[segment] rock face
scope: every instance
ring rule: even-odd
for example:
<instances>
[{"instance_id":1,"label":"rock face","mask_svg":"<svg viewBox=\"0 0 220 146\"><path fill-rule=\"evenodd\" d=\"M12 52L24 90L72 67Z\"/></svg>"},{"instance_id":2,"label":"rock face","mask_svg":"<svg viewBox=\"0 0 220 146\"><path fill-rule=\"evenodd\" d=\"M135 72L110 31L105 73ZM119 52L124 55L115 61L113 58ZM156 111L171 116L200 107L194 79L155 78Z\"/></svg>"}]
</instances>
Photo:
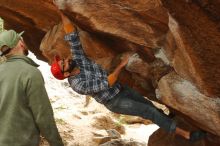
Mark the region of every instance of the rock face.
<instances>
[{"instance_id":1,"label":"rock face","mask_svg":"<svg viewBox=\"0 0 220 146\"><path fill-rule=\"evenodd\" d=\"M14 29L18 32L25 31L24 38L31 51L36 54L37 57L41 59L46 60L46 59L39 50L40 43L43 37L48 30L53 26L58 23L60 19L57 15L56 9L51 0L40 0L36 1L32 0L19 0L15 2L14 0L1 0L0 3L0 17L4 18L5 24L5 28L8 29Z\"/></svg>"},{"instance_id":2,"label":"rock face","mask_svg":"<svg viewBox=\"0 0 220 146\"><path fill-rule=\"evenodd\" d=\"M179 136L172 133L168 134L163 130L161 129L159 129L151 135L149 139L148 146L184 146L218 146L220 142L220 141L219 137L211 134L207 134L207 137L203 139L196 141L192 142L192 141L185 140L185 139ZM185 120L180 118L176 118L175 120L177 121L181 128L187 129L191 129L193 131L195 130L190 122L189 122Z\"/></svg>"},{"instance_id":3,"label":"rock face","mask_svg":"<svg viewBox=\"0 0 220 146\"><path fill-rule=\"evenodd\" d=\"M137 1L129 0L89 0L85 1L79 0L70 1L62 0L56 0L55 2L59 8L71 19L73 23L79 27L80 33L80 37L84 50L88 57L94 60L110 72L117 65L120 60L120 55L128 50L138 54L131 60L120 78L120 81L129 85L151 99L155 99L155 89L157 88L161 102L178 111L178 115L188 120L190 125L205 130L218 137L220 136L220 97L220 27L220 1L216 0L144 0ZM40 49L50 64L54 55L58 54L62 57L67 57L69 54L68 44L62 39L64 34L61 24L54 26L60 22L60 20L55 7L50 0L29 1L19 0L19 3L15 3L11 0L0 0L0 15L5 19L7 28L13 28L19 31L26 30L25 36L24 36L32 50L39 58L43 59ZM158 58L157 53L162 51L162 57ZM207 143L203 145L211 145L213 144ZM181 145L178 142L174 145ZM175 141L176 137L172 139Z\"/></svg>"},{"instance_id":4,"label":"rock face","mask_svg":"<svg viewBox=\"0 0 220 146\"><path fill-rule=\"evenodd\" d=\"M169 74L168 74L162 78L159 82L159 89L161 92L161 98L162 102L169 106L170 106L175 109L190 117L195 121L197 125L200 125L204 130L209 131L212 133L220 136L220 127L216 126L220 124L219 112L220 110L220 98L215 98L211 99L203 94L200 93L196 87L189 82L190 81L185 80L175 73L174 72ZM208 113L209 114L204 114L204 113ZM177 98L172 98L175 97Z\"/></svg>"},{"instance_id":5,"label":"rock face","mask_svg":"<svg viewBox=\"0 0 220 146\"><path fill-rule=\"evenodd\" d=\"M220 96L220 88L219 83L220 76L219 69L220 65L219 52L220 54L219 48L220 44L219 23L220 17L219 19L220 10L219 12L220 2L215 1L215 2L208 1L198 2L186 2L181 0L177 1L164 1L165 6L169 12L169 21L168 25L176 43L176 48L172 58L173 66L178 74L182 76L186 79L194 83L205 95L213 97ZM197 5L197 3L201 3L201 5Z\"/></svg>"}]
</instances>

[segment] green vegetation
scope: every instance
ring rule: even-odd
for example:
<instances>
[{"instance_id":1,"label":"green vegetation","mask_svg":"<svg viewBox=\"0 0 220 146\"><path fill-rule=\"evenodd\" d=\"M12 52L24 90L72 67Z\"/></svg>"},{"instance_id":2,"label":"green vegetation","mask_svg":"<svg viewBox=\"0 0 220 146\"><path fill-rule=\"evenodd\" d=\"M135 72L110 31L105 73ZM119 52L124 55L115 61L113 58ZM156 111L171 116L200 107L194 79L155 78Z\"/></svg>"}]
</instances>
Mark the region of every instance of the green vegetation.
<instances>
[{"instance_id":1,"label":"green vegetation","mask_svg":"<svg viewBox=\"0 0 220 146\"><path fill-rule=\"evenodd\" d=\"M66 123L63 119L57 118L55 120L56 123L62 125L66 124Z\"/></svg>"},{"instance_id":2,"label":"green vegetation","mask_svg":"<svg viewBox=\"0 0 220 146\"><path fill-rule=\"evenodd\" d=\"M1 33L4 29L4 21L0 16L0 31Z\"/></svg>"},{"instance_id":3,"label":"green vegetation","mask_svg":"<svg viewBox=\"0 0 220 146\"><path fill-rule=\"evenodd\" d=\"M116 126L121 126L125 124L127 124L125 120L125 116L124 115L120 115L118 119L119 120L115 122Z\"/></svg>"}]
</instances>

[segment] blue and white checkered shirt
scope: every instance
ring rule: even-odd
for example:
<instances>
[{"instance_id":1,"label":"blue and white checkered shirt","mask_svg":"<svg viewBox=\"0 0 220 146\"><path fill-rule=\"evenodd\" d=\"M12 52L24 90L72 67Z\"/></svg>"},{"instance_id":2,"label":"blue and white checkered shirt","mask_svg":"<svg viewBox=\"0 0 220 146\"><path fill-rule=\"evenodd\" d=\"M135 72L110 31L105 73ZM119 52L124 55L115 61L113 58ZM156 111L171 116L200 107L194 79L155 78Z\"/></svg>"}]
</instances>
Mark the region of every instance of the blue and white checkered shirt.
<instances>
[{"instance_id":1,"label":"blue and white checkered shirt","mask_svg":"<svg viewBox=\"0 0 220 146\"><path fill-rule=\"evenodd\" d=\"M68 78L68 81L70 85L73 90L80 94L92 96L96 101L100 103L104 103L109 100L111 99L119 93L121 85L117 83L111 87L109 87L107 77L108 76L106 71L104 70L97 64L93 61L87 58L85 55L77 32L73 32L73 33L68 34L65 36L65 40L68 41L71 47L72 55L77 64L80 69L80 73L78 75L72 76Z\"/></svg>"}]
</instances>

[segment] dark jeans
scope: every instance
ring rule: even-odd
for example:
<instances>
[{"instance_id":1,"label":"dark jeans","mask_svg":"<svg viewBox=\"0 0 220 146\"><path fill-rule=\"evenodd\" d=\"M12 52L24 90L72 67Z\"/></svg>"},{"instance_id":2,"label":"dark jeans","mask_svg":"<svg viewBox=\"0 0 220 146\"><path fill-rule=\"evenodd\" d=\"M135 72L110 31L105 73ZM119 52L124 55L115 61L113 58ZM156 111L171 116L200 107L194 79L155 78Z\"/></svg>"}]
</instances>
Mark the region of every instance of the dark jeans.
<instances>
[{"instance_id":1,"label":"dark jeans","mask_svg":"<svg viewBox=\"0 0 220 146\"><path fill-rule=\"evenodd\" d=\"M149 119L150 120L168 132L172 132L175 131L176 127L176 123L165 114L159 111L158 111L157 107L154 106L151 101L148 100L134 90L126 86L124 86L120 92L112 99L106 103L105 104L106 107L111 111L116 113L128 115L139 116L145 119Z\"/></svg>"}]
</instances>

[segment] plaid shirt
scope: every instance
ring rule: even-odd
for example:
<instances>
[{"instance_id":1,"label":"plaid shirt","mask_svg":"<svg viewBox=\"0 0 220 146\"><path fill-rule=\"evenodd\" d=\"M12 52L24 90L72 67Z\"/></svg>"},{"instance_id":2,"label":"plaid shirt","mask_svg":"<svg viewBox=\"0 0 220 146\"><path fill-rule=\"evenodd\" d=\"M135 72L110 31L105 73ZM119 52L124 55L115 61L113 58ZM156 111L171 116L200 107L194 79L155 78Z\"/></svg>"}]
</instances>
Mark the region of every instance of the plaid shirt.
<instances>
[{"instance_id":1,"label":"plaid shirt","mask_svg":"<svg viewBox=\"0 0 220 146\"><path fill-rule=\"evenodd\" d=\"M102 69L99 65L94 62L86 57L85 55L77 32L73 32L73 33L68 34L64 37L67 42L68 40L71 47L72 57L73 55L73 60L75 60L77 64L80 69L80 73L78 75L72 76L68 78L68 81L70 85L73 90L80 94L92 96L96 101L100 103L104 103L109 100L113 98L115 96L120 92L120 87L121 87L119 83L117 83L111 87L109 87L107 77L108 76L106 71Z\"/></svg>"}]
</instances>

